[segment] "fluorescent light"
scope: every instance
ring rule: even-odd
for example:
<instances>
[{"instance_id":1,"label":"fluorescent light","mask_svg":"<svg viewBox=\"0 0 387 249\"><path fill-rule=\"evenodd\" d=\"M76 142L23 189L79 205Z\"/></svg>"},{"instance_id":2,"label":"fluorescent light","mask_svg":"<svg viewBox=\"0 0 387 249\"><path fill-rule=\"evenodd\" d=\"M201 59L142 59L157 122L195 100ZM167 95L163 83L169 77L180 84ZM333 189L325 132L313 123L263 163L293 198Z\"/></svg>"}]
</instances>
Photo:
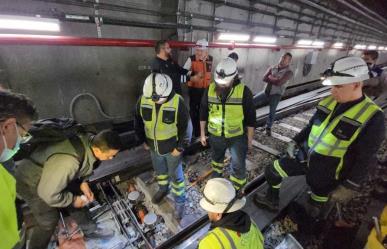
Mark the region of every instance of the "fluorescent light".
<instances>
[{"instance_id":1,"label":"fluorescent light","mask_svg":"<svg viewBox=\"0 0 387 249\"><path fill-rule=\"evenodd\" d=\"M66 13L65 17L66 19L77 20L87 21L91 19L90 18L89 16L75 15L67 15Z\"/></svg>"},{"instance_id":2,"label":"fluorescent light","mask_svg":"<svg viewBox=\"0 0 387 249\"><path fill-rule=\"evenodd\" d=\"M262 43L275 43L277 39L276 37L266 36L255 36L253 40L253 42Z\"/></svg>"},{"instance_id":3,"label":"fluorescent light","mask_svg":"<svg viewBox=\"0 0 387 249\"><path fill-rule=\"evenodd\" d=\"M303 40L298 40L297 45L312 45L313 41L311 40L307 40L301 39Z\"/></svg>"},{"instance_id":4,"label":"fluorescent light","mask_svg":"<svg viewBox=\"0 0 387 249\"><path fill-rule=\"evenodd\" d=\"M337 42L333 44L332 47L337 48L343 48L344 47L344 43L340 42Z\"/></svg>"},{"instance_id":5,"label":"fluorescent light","mask_svg":"<svg viewBox=\"0 0 387 249\"><path fill-rule=\"evenodd\" d=\"M319 47L323 47L324 45L324 41L319 41L317 40L313 42L312 45L313 46Z\"/></svg>"},{"instance_id":6,"label":"fluorescent light","mask_svg":"<svg viewBox=\"0 0 387 249\"><path fill-rule=\"evenodd\" d=\"M384 50L386 48L384 46L380 46L379 45L378 50Z\"/></svg>"},{"instance_id":7,"label":"fluorescent light","mask_svg":"<svg viewBox=\"0 0 387 249\"><path fill-rule=\"evenodd\" d=\"M59 21L56 19L47 18L27 17L20 16L4 15L0 15L0 29L26 30L45 31L56 32L60 31Z\"/></svg>"},{"instance_id":8,"label":"fluorescent light","mask_svg":"<svg viewBox=\"0 0 387 249\"><path fill-rule=\"evenodd\" d=\"M323 47L325 42L323 41L315 40L314 42L313 40L301 39L302 40L298 40L297 45L297 47L314 48L321 48Z\"/></svg>"},{"instance_id":9,"label":"fluorescent light","mask_svg":"<svg viewBox=\"0 0 387 249\"><path fill-rule=\"evenodd\" d=\"M377 48L377 46L375 45L370 45L369 44L368 49L373 50Z\"/></svg>"},{"instance_id":10,"label":"fluorescent light","mask_svg":"<svg viewBox=\"0 0 387 249\"><path fill-rule=\"evenodd\" d=\"M245 34L227 33L221 33L218 38L218 40L235 41L248 41L250 39L250 35L249 34Z\"/></svg>"},{"instance_id":11,"label":"fluorescent light","mask_svg":"<svg viewBox=\"0 0 387 249\"><path fill-rule=\"evenodd\" d=\"M356 44L354 47L354 49L365 49L366 47L366 45L360 44Z\"/></svg>"}]
</instances>

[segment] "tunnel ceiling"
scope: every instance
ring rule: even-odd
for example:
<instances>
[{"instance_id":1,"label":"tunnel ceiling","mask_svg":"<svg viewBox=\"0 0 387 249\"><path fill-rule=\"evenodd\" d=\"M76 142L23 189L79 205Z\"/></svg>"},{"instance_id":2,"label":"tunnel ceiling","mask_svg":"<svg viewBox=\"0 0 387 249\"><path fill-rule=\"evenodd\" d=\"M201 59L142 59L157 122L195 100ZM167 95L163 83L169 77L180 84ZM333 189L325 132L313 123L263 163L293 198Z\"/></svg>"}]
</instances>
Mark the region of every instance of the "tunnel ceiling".
<instances>
[{"instance_id":1,"label":"tunnel ceiling","mask_svg":"<svg viewBox=\"0 0 387 249\"><path fill-rule=\"evenodd\" d=\"M361 43L387 45L383 43L387 40L386 0L259 0L169 0L161 1L149 0L145 1L99 0L45 0L23 1L7 1L0 2L0 14L12 14L35 15L58 18L64 22L71 22L98 23L102 25L113 25L152 28L170 31L165 33L164 38L178 39L178 32L185 34L196 30L210 33L209 39L214 39L214 34L225 31L234 32L242 31L254 34L274 35L295 40L306 37L328 41L342 40L349 44ZM74 18L74 16L82 16L83 18Z\"/></svg>"}]
</instances>

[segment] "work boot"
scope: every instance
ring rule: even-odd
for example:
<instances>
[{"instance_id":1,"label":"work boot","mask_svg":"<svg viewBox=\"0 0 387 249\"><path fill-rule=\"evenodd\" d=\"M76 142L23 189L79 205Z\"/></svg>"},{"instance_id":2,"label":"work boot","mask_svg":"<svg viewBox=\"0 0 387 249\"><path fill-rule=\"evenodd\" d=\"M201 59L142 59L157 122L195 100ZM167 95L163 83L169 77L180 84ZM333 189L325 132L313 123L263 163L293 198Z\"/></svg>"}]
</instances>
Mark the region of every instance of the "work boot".
<instances>
[{"instance_id":1,"label":"work boot","mask_svg":"<svg viewBox=\"0 0 387 249\"><path fill-rule=\"evenodd\" d=\"M271 129L270 127L266 127L265 131L266 129L266 135L268 136L272 136Z\"/></svg>"},{"instance_id":2,"label":"work boot","mask_svg":"<svg viewBox=\"0 0 387 249\"><path fill-rule=\"evenodd\" d=\"M160 203L163 199L168 193L168 191L167 190L159 189L153 197L152 199L152 203L156 204Z\"/></svg>"},{"instance_id":3,"label":"work boot","mask_svg":"<svg viewBox=\"0 0 387 249\"><path fill-rule=\"evenodd\" d=\"M213 171L210 176L210 179L217 178L222 178L222 174L217 172L213 170Z\"/></svg>"},{"instance_id":4,"label":"work boot","mask_svg":"<svg viewBox=\"0 0 387 249\"><path fill-rule=\"evenodd\" d=\"M315 201L310 198L309 199L304 206L306 214L311 218L316 221L322 219L324 215L323 215L325 210L324 209L325 205L326 207L326 203L324 202L320 203Z\"/></svg>"},{"instance_id":5,"label":"work boot","mask_svg":"<svg viewBox=\"0 0 387 249\"><path fill-rule=\"evenodd\" d=\"M268 187L266 194L266 195L261 194L263 193L257 193L254 198L255 203L260 206L269 210L275 212L279 211L279 189L275 189L271 187Z\"/></svg>"},{"instance_id":6,"label":"work boot","mask_svg":"<svg viewBox=\"0 0 387 249\"><path fill-rule=\"evenodd\" d=\"M184 215L185 207L184 202L175 202L174 218L180 221L183 217Z\"/></svg>"}]
</instances>

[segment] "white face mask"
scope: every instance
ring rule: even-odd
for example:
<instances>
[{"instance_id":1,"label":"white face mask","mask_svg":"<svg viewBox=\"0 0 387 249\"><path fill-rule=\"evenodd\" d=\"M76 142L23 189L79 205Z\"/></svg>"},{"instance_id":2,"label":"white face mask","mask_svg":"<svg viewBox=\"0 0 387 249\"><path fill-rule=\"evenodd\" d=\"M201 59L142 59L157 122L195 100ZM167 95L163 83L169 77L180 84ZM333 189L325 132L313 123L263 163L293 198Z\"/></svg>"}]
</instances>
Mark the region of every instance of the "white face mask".
<instances>
[{"instance_id":1,"label":"white face mask","mask_svg":"<svg viewBox=\"0 0 387 249\"><path fill-rule=\"evenodd\" d=\"M2 134L2 137L4 148L0 156L0 162L4 162L9 160L19 151L22 138L21 137L19 134L16 124L15 125L16 132L17 136L17 139L14 147L11 149L8 148L7 142L4 134Z\"/></svg>"}]
</instances>

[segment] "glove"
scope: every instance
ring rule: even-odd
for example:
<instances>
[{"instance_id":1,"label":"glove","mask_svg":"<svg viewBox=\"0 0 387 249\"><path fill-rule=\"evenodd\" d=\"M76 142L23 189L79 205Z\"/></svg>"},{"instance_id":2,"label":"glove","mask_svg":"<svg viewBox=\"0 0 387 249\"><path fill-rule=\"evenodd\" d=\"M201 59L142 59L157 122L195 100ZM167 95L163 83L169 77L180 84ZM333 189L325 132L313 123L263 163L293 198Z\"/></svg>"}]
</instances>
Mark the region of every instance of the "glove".
<instances>
[{"instance_id":1,"label":"glove","mask_svg":"<svg viewBox=\"0 0 387 249\"><path fill-rule=\"evenodd\" d=\"M297 143L296 142L292 140L292 141L289 142L287 148L287 153L290 158L294 159L295 157L295 151L297 147Z\"/></svg>"},{"instance_id":2,"label":"glove","mask_svg":"<svg viewBox=\"0 0 387 249\"><path fill-rule=\"evenodd\" d=\"M336 190L333 191L331 195L332 200L336 201L337 202L345 204L355 197L358 192L342 185L339 185Z\"/></svg>"}]
</instances>

